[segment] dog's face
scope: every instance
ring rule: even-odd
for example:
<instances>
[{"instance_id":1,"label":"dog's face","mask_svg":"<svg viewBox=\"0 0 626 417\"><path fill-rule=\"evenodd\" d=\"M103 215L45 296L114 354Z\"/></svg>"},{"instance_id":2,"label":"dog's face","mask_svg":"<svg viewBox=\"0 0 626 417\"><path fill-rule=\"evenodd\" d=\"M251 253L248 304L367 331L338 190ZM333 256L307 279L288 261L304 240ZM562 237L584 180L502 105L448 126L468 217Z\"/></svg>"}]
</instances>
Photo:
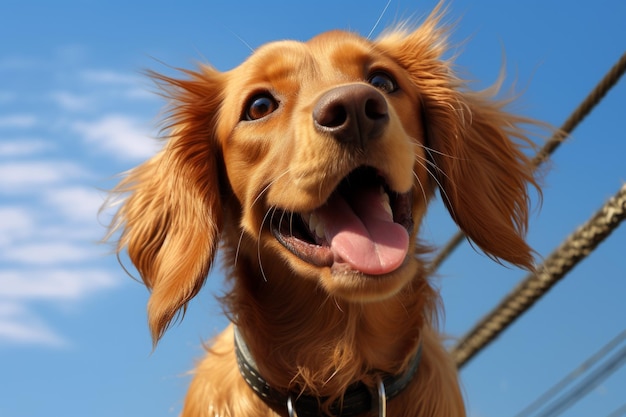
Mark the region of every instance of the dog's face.
<instances>
[{"instance_id":1,"label":"dog's face","mask_svg":"<svg viewBox=\"0 0 626 417\"><path fill-rule=\"evenodd\" d=\"M404 71L394 60L359 37L343 32L331 32L319 36L306 43L286 41L269 44L259 49L249 60L226 74L226 84L216 132L223 157L228 182L242 207L242 224L246 234L270 247L284 258L299 275L316 280L333 295L359 300L385 297L401 288L415 273L413 250L415 226L431 192L429 187L419 95Z\"/></svg>"},{"instance_id":2,"label":"dog's face","mask_svg":"<svg viewBox=\"0 0 626 417\"><path fill-rule=\"evenodd\" d=\"M374 42L339 30L323 34L307 42L282 41L263 46L237 68L223 73L205 65L182 80L153 73L172 100L168 142L160 153L132 171L116 191L130 194L116 216L113 227L122 229L119 250L125 247L147 286L153 290L148 309L154 338L158 339L179 310L197 293L207 276L220 240L234 255L230 261L247 262L245 275L261 276L267 263L280 264L293 280L314 280L331 295L356 303L390 298L420 273L421 263L415 256L418 228L436 186L452 217L472 241L488 255L527 268L532 266L532 252L523 239L528 213L527 183L534 184L532 166L519 145L529 142L518 125L526 120L508 113L487 92L473 93L456 77L449 62L442 58L446 50L445 31L437 27L439 17L436 13L414 32L393 32Z\"/></svg>"}]
</instances>

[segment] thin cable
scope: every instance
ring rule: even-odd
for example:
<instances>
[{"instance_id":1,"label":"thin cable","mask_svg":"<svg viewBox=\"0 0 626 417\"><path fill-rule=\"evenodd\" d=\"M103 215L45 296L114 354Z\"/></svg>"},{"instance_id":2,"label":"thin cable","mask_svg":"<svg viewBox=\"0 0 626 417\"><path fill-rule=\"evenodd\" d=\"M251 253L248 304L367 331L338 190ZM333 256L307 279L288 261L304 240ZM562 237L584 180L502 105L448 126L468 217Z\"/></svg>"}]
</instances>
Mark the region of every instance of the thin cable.
<instances>
[{"instance_id":1,"label":"thin cable","mask_svg":"<svg viewBox=\"0 0 626 417\"><path fill-rule=\"evenodd\" d=\"M626 52L621 57L583 101L574 111L563 124L544 145L537 153L532 160L532 164L537 168L547 160L547 159L574 130L603 98L607 93L620 79L626 71ZM465 234L459 230L446 244L428 266L428 271L433 272L437 270L440 266L458 246L464 240Z\"/></svg>"},{"instance_id":2,"label":"thin cable","mask_svg":"<svg viewBox=\"0 0 626 417\"><path fill-rule=\"evenodd\" d=\"M626 415L626 404L623 404L623 405L614 411L606 417L620 417L624 415Z\"/></svg>"},{"instance_id":3,"label":"thin cable","mask_svg":"<svg viewBox=\"0 0 626 417\"><path fill-rule=\"evenodd\" d=\"M543 406L553 398L568 385L574 380L591 368L619 345L622 341L626 339L626 330L624 330L598 351L590 357L556 384L546 391L537 399L513 417L524 417L530 415Z\"/></svg>"},{"instance_id":4,"label":"thin cable","mask_svg":"<svg viewBox=\"0 0 626 417\"><path fill-rule=\"evenodd\" d=\"M624 184L616 194L590 219L573 233L554 251L546 258L542 265L537 268L535 273L530 274L490 312L484 317L468 332L463 336L450 351L460 369L482 349L490 343L513 322L531 307L561 279L613 232L626 217L626 184Z\"/></svg>"},{"instance_id":5,"label":"thin cable","mask_svg":"<svg viewBox=\"0 0 626 417\"><path fill-rule=\"evenodd\" d=\"M570 391L567 395L559 400L536 417L555 417L561 414L599 385L603 381L620 368L626 361L626 345L604 363L586 378L576 387Z\"/></svg>"}]
</instances>

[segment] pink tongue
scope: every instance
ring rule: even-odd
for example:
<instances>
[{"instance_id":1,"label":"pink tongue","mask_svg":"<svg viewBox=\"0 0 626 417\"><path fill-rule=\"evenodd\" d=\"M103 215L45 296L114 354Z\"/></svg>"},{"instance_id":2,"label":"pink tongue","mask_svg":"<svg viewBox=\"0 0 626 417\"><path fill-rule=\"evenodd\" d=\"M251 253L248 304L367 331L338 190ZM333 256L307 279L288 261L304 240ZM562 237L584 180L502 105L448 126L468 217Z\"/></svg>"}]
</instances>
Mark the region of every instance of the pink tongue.
<instances>
[{"instance_id":1,"label":"pink tongue","mask_svg":"<svg viewBox=\"0 0 626 417\"><path fill-rule=\"evenodd\" d=\"M393 271L402 264L407 255L409 239L406 229L402 226L393 222L393 218L384 208L383 195L373 189L368 189L351 199L350 203L337 194L333 195L326 205L316 210L325 226L326 237L336 261L342 261L348 263L352 268L367 274L376 275L385 274Z\"/></svg>"}]
</instances>

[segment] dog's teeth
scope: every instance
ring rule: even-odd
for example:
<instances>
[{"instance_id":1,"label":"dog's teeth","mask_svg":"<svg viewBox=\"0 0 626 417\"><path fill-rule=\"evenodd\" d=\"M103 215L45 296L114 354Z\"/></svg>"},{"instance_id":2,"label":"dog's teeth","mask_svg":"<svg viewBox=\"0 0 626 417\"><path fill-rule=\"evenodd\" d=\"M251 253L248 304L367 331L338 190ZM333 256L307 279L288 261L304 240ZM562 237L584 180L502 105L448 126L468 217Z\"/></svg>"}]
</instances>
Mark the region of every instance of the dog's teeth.
<instances>
[{"instance_id":1,"label":"dog's teeth","mask_svg":"<svg viewBox=\"0 0 626 417\"><path fill-rule=\"evenodd\" d=\"M313 233L319 238L324 238L325 236L325 229L324 224L319 217L319 216L314 213L311 213L308 220L308 224L309 230Z\"/></svg>"},{"instance_id":2,"label":"dog's teeth","mask_svg":"<svg viewBox=\"0 0 626 417\"><path fill-rule=\"evenodd\" d=\"M319 238L323 238L325 237L324 224L321 222L320 222L316 225L315 232L316 236Z\"/></svg>"},{"instance_id":3,"label":"dog's teeth","mask_svg":"<svg viewBox=\"0 0 626 417\"><path fill-rule=\"evenodd\" d=\"M389 195L385 192L383 192L382 195L383 200L386 204L390 204L390 199Z\"/></svg>"},{"instance_id":4,"label":"dog's teeth","mask_svg":"<svg viewBox=\"0 0 626 417\"><path fill-rule=\"evenodd\" d=\"M315 231L317 226L319 222L319 218L315 213L311 213L309 218L308 225L310 231L313 232Z\"/></svg>"},{"instance_id":5,"label":"dog's teeth","mask_svg":"<svg viewBox=\"0 0 626 417\"><path fill-rule=\"evenodd\" d=\"M315 234L318 238L324 238L325 236L325 228L324 224L319 217L319 216L314 213L311 213L309 217L308 226L310 231Z\"/></svg>"},{"instance_id":6,"label":"dog's teeth","mask_svg":"<svg viewBox=\"0 0 626 417\"><path fill-rule=\"evenodd\" d=\"M390 205L389 197L387 195L387 198L383 200L382 205L383 209L392 217L393 217L393 213L392 209Z\"/></svg>"},{"instance_id":7,"label":"dog's teeth","mask_svg":"<svg viewBox=\"0 0 626 417\"><path fill-rule=\"evenodd\" d=\"M383 209L392 217L393 217L393 212L390 205L390 199L389 194L387 194L384 190L382 186L381 185L380 189L382 200L381 199Z\"/></svg>"}]
</instances>

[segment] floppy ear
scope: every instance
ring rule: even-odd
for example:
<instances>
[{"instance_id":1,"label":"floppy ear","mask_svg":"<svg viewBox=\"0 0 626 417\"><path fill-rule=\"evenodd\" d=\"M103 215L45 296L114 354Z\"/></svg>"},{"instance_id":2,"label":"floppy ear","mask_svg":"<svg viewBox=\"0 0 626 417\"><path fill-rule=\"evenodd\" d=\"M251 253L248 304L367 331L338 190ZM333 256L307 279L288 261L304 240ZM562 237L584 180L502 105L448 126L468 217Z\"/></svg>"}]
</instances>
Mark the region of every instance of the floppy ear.
<instances>
[{"instance_id":1,"label":"floppy ear","mask_svg":"<svg viewBox=\"0 0 626 417\"><path fill-rule=\"evenodd\" d=\"M397 31L386 35L375 44L396 60L407 72L419 95L423 109L422 119L426 138L425 146L432 163L431 172L439 185L443 200L455 221L470 239L490 256L531 270L533 263L533 252L524 239L527 225L529 205L528 185L531 184L539 189L533 175L533 168L529 159L523 152L523 146L533 146L519 126L531 121L505 112L505 103L492 98L498 86L484 92L470 92L462 81L453 74L451 62L442 57L447 51L447 30L439 26L443 13L441 3L417 30L410 33Z\"/></svg>"},{"instance_id":2,"label":"floppy ear","mask_svg":"<svg viewBox=\"0 0 626 417\"><path fill-rule=\"evenodd\" d=\"M206 279L217 248L222 221L219 180L221 157L214 130L221 100L221 73L205 67L199 72L184 71L191 77L187 80L179 80L151 73L171 101L167 143L156 156L129 172L114 191L127 196L112 222L111 231L122 230L117 252L126 248L144 283L151 291L148 307L148 316L153 342L157 342L182 308L183 315L188 302L197 294Z\"/></svg>"},{"instance_id":3,"label":"floppy ear","mask_svg":"<svg viewBox=\"0 0 626 417\"><path fill-rule=\"evenodd\" d=\"M540 193L533 175L534 168L522 149L527 140L519 124L527 121L504 111L501 104L480 93L467 93L458 93L455 107L449 107L447 117L426 116L429 137L430 155L434 163L442 198L452 217L467 236L489 255L527 269L533 269L533 250L525 243L530 198L528 192L529 185L535 186Z\"/></svg>"}]
</instances>

